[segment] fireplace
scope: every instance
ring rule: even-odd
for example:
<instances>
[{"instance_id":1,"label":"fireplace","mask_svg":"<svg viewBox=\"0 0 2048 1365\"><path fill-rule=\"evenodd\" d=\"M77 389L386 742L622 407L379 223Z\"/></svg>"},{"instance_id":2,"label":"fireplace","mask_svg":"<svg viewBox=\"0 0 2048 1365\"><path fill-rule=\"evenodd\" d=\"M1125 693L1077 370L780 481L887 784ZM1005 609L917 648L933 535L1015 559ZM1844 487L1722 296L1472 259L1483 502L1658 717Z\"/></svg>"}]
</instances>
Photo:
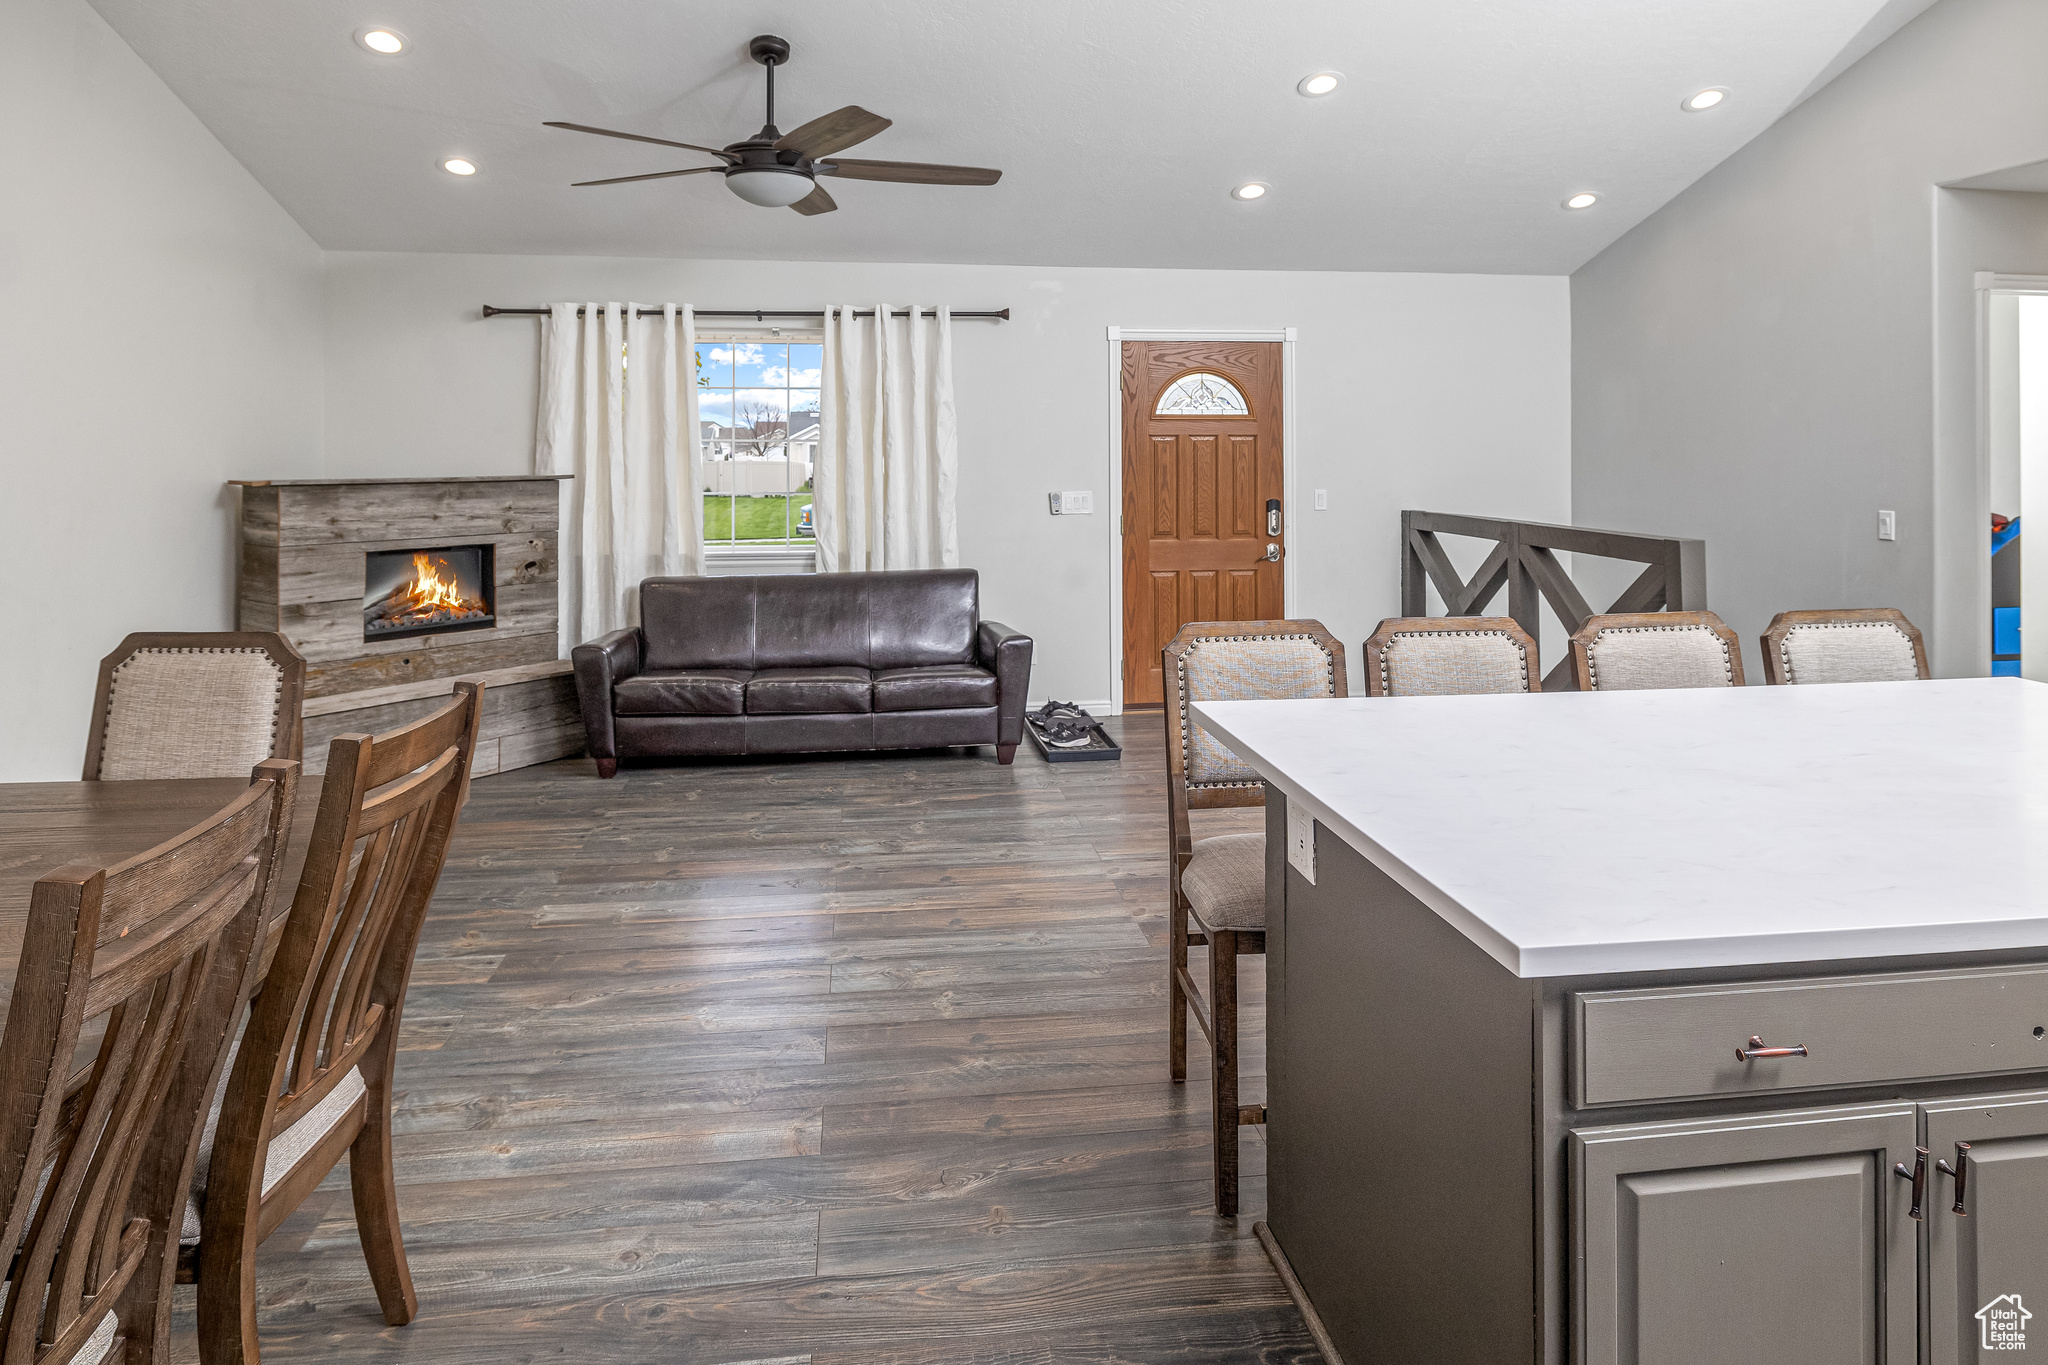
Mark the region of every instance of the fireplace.
<instances>
[{"instance_id":1,"label":"fireplace","mask_svg":"<svg viewBox=\"0 0 2048 1365\"><path fill-rule=\"evenodd\" d=\"M494 545L475 544L365 552L365 585L362 603L364 640L390 640L495 626Z\"/></svg>"}]
</instances>

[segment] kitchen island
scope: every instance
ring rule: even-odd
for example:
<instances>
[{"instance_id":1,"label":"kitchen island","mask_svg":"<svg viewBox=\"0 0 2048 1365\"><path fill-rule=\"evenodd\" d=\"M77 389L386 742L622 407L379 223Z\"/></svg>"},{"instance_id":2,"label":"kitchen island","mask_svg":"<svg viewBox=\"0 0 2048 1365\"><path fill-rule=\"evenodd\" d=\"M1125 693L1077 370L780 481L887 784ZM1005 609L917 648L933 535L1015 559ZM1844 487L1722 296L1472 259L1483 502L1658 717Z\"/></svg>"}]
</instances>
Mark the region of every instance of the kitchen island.
<instances>
[{"instance_id":1,"label":"kitchen island","mask_svg":"<svg viewBox=\"0 0 2048 1365\"><path fill-rule=\"evenodd\" d=\"M1998 679L1714 691L1197 703L1192 714L1268 782L1268 1224L1306 1299L1347 1361L1717 1365L2004 1359L2048 1304L2048 685Z\"/></svg>"}]
</instances>

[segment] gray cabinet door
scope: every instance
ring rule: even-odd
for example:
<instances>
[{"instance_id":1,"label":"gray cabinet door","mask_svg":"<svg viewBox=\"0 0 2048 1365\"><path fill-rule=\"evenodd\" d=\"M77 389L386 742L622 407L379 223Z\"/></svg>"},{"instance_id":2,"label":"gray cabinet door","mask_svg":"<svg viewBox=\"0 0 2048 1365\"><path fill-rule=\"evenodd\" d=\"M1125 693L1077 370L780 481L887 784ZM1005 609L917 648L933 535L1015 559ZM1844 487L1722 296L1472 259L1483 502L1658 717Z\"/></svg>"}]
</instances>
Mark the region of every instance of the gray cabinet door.
<instances>
[{"instance_id":1,"label":"gray cabinet door","mask_svg":"<svg viewBox=\"0 0 2048 1365\"><path fill-rule=\"evenodd\" d=\"M1954 1100L1925 1105L1927 1144L1935 1157L1957 1167L1959 1142L1971 1144L1962 1165L1965 1176L1964 1217L1954 1213L1954 1182L1946 1172L1931 1186L1928 1219L1930 1262L1929 1340L1931 1365L1971 1365L2048 1351L2048 1091Z\"/></svg>"},{"instance_id":2,"label":"gray cabinet door","mask_svg":"<svg viewBox=\"0 0 2048 1365\"><path fill-rule=\"evenodd\" d=\"M1917 1243L1908 1182L1893 1176L1894 1163L1913 1164L1918 1113L1911 1103L1899 1102L1676 1122L1575 1130L1570 1139L1574 1211L1574 1359L1584 1365L1910 1365L1917 1357Z\"/></svg>"}]
</instances>

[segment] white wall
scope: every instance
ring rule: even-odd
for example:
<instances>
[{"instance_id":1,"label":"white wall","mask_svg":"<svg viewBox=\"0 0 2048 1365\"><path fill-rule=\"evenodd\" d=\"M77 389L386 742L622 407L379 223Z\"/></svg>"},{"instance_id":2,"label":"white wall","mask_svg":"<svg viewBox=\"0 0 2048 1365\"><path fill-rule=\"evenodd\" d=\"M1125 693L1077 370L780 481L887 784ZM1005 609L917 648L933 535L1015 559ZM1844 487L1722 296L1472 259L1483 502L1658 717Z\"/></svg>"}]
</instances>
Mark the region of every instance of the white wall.
<instances>
[{"instance_id":1,"label":"white wall","mask_svg":"<svg viewBox=\"0 0 2048 1365\"><path fill-rule=\"evenodd\" d=\"M332 474L513 473L530 469L537 372L537 319L479 317L480 305L526 306L562 299L689 303L702 307L813 307L829 303L1012 307L1013 321L957 323L954 360L960 418L962 562L983 572L984 612L1037 638L1032 694L1098 702L1111 696L1110 545L1117 517L1107 502L1108 328L1298 329L1299 423L1288 444L1301 495L1290 516L1301 591L1290 612L1321 618L1354 652L1379 618L1399 613L1398 512L1412 508L1564 521L1569 497L1569 324L1566 280L1551 277L1242 272L337 253L328 256L326 450ZM1049 517L1046 492L1095 489L1095 516ZM1314 488L1329 490L1329 511L1308 510Z\"/></svg>"},{"instance_id":2,"label":"white wall","mask_svg":"<svg viewBox=\"0 0 2048 1365\"><path fill-rule=\"evenodd\" d=\"M128 631L232 628L234 543L226 478L317 473L320 447L320 254L314 244L82 0L10 0L0 52L0 139L0 303L10 320L0 331L0 580L8 585L7 649L0 673L0 781L77 779L99 661Z\"/></svg>"},{"instance_id":3,"label":"white wall","mask_svg":"<svg viewBox=\"0 0 2048 1365\"><path fill-rule=\"evenodd\" d=\"M1969 272L2040 268L1986 256L1997 235L1938 257L1936 236L1972 233L1984 200L2033 197L1938 191L1936 186L2048 158L2048 5L2038 0L1943 0L1573 276L1574 514L1582 522L1663 529L1707 540L1710 602L1755 649L1755 638L1778 609L1894 605L1925 629L1940 674L1982 673L1988 664L1988 520L1982 513L1974 392L1975 303ZM1899 513L1899 541L1875 539L1875 512ZM1937 376L1937 352L1962 364L1963 386Z\"/></svg>"}]
</instances>

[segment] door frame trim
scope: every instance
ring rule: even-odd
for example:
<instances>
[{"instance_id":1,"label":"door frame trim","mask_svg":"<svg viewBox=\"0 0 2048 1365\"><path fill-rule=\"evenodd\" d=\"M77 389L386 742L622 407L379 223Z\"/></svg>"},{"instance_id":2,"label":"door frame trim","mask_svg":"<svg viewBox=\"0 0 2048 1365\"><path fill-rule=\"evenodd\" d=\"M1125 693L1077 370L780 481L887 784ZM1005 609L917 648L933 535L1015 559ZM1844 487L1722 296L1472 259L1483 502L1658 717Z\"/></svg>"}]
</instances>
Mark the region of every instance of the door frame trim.
<instances>
[{"instance_id":1,"label":"door frame trim","mask_svg":"<svg viewBox=\"0 0 2048 1365\"><path fill-rule=\"evenodd\" d=\"M1230 341L1279 343L1281 347L1283 496L1285 533L1292 538L1298 501L1297 406L1295 363L1296 327L1257 330L1125 328L1110 324L1107 333L1106 407L1108 427L1105 507L1115 519L1108 536L1109 602L1109 714L1121 714L1124 706L1123 655L1123 624L1122 439L1121 345L1126 341ZM1298 542L1290 540L1282 565L1283 611L1299 601L1296 563Z\"/></svg>"},{"instance_id":2,"label":"door frame trim","mask_svg":"<svg viewBox=\"0 0 2048 1365\"><path fill-rule=\"evenodd\" d=\"M1967 671L1953 676L1988 676L1992 643L1989 635L1992 582L1990 560L1987 553L1991 489L1991 295L2048 295L2048 275L1979 271L1973 277L1975 304L1975 371L1974 527L1969 540L1976 563L1970 577L1977 631L1981 631L1982 652L1971 658ZM1938 583L1945 560L1937 553L1935 574ZM1937 525L1945 529L1947 523L1937 509ZM1936 676L1952 676L1947 670Z\"/></svg>"}]
</instances>

